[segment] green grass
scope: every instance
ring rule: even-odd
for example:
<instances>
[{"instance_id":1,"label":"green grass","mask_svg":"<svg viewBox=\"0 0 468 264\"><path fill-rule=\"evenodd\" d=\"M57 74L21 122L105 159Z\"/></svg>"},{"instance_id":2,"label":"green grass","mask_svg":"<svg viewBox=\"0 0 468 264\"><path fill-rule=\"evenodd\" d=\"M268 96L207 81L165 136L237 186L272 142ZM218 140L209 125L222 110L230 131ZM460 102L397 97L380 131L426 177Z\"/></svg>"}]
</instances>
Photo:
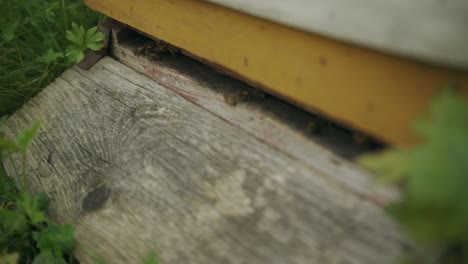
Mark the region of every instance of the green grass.
<instances>
[{"instance_id":1,"label":"green grass","mask_svg":"<svg viewBox=\"0 0 468 264\"><path fill-rule=\"evenodd\" d=\"M17 109L26 101L35 95L75 62L77 61L69 56L66 49L71 46L80 47L67 39L66 31L72 29L72 22L87 29L96 26L104 17L85 7L81 1L49 0L0 0L0 116L11 113Z\"/></svg>"},{"instance_id":2,"label":"green grass","mask_svg":"<svg viewBox=\"0 0 468 264\"><path fill-rule=\"evenodd\" d=\"M69 67L83 59L85 53L90 50L98 50L103 47L103 35L97 31L97 26L105 17L86 8L81 1L49 0L0 0L0 258L0 263L12 264L21 263L46 264L79 263L72 253L76 247L93 259L95 263L106 263L101 258L79 244L74 237L74 228L70 225L55 224L47 215L49 195L42 193L32 195L27 188L25 158L27 149L39 128L39 123L35 123L31 128L26 128L13 138L7 138L1 128L7 117L40 91ZM152 250L141 262L145 264L157 264L160 260ZM3 163L8 163L13 170L9 176ZM13 161L15 156L21 160L20 165Z\"/></svg>"},{"instance_id":3,"label":"green grass","mask_svg":"<svg viewBox=\"0 0 468 264\"><path fill-rule=\"evenodd\" d=\"M39 123L37 122L30 128L24 129L13 139L7 138L4 134L0 134L0 179L0 263L33 263L37 264L60 263L79 263L71 253L76 245L73 226L68 225L59 225L52 222L46 215L48 207L48 196L44 193L33 195L29 194L26 178L26 173L24 164L27 148L32 141L39 128ZM14 178L19 180L18 182L8 175L3 164L4 161L9 161L14 170ZM19 169L13 159L13 155L19 155L23 165ZM0 121L0 126L7 119L3 117Z\"/></svg>"},{"instance_id":4,"label":"green grass","mask_svg":"<svg viewBox=\"0 0 468 264\"><path fill-rule=\"evenodd\" d=\"M102 47L102 34L97 32L95 27L104 17L86 8L81 1L49 0L0 0L0 118L0 126L6 119L6 115L11 114L25 102L39 92L65 70L81 59L87 50L96 50ZM32 140L39 126L38 122L32 127L21 132L13 139L7 139L0 130L0 263L78 263L71 253L77 244L73 235L73 227L69 225L56 225L47 216L48 198L46 194L30 195L27 187L25 166L14 166L14 175L7 175L3 162L12 161L13 155L20 155L25 162L26 149Z\"/></svg>"}]
</instances>

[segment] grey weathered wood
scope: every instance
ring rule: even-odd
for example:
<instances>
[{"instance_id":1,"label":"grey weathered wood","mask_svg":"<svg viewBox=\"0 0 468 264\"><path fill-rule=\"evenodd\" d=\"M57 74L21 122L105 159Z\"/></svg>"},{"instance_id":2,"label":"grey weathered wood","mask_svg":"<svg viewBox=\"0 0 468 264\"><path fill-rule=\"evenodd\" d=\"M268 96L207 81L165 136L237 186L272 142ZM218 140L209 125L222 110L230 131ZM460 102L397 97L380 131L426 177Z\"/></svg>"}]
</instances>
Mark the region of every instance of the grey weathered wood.
<instances>
[{"instance_id":1,"label":"grey weathered wood","mask_svg":"<svg viewBox=\"0 0 468 264\"><path fill-rule=\"evenodd\" d=\"M468 41L468 35L466 31L468 24L468 1L464 0L447 1L433 0L292 0L285 1L280 0L206 0L214 3L232 8L242 12L308 31L393 53L414 57L422 60L462 68L468 71L468 50L465 45Z\"/></svg>"},{"instance_id":2,"label":"grey weathered wood","mask_svg":"<svg viewBox=\"0 0 468 264\"><path fill-rule=\"evenodd\" d=\"M248 91L252 88L239 81L216 73L210 68L196 62L184 56L166 57L161 60L151 60L144 56L135 56L135 50L142 44L138 41L129 41L120 35L129 35L129 31L114 24L111 49L112 55L119 61L145 75L156 82L170 89L189 101L217 116L248 133L252 136L273 146L295 159L299 160L314 169L319 170L356 195L377 203L382 204L398 198L398 193L393 189L376 184L371 175L353 163L347 160L363 151L362 147L352 143L351 135L342 130L331 127L324 127L324 133L312 134L306 131L307 126L314 116L273 97L262 100L241 102L233 108L227 105L224 98L240 91ZM120 38L122 43L116 40Z\"/></svg>"},{"instance_id":3,"label":"grey weathered wood","mask_svg":"<svg viewBox=\"0 0 468 264\"><path fill-rule=\"evenodd\" d=\"M195 105L169 90L110 58L105 58L87 72L75 67L66 72L9 119L6 125L7 133L13 133L39 119L44 123L27 156L28 182L34 192L45 190L52 196L52 216L56 221L75 224L79 241L87 248L102 256L110 263L136 263L149 249L156 249L165 263L389 263L409 244L377 204L358 196L338 182L326 171L313 167L250 135L246 132ZM82 260L90 260L80 253Z\"/></svg>"}]
</instances>

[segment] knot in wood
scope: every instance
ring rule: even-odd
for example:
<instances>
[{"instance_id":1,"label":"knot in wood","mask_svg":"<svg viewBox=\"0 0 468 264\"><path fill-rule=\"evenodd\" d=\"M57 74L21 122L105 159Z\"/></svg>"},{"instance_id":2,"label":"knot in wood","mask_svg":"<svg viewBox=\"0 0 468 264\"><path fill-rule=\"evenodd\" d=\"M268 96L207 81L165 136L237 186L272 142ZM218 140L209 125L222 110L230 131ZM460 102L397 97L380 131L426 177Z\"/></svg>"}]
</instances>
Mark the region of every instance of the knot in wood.
<instances>
[{"instance_id":1,"label":"knot in wood","mask_svg":"<svg viewBox=\"0 0 468 264\"><path fill-rule=\"evenodd\" d=\"M111 191L111 189L110 189L105 186L101 186L93 190L87 194L82 203L82 207L84 211L88 212L92 212L97 210L103 207L105 203L108 199L110 195Z\"/></svg>"}]
</instances>

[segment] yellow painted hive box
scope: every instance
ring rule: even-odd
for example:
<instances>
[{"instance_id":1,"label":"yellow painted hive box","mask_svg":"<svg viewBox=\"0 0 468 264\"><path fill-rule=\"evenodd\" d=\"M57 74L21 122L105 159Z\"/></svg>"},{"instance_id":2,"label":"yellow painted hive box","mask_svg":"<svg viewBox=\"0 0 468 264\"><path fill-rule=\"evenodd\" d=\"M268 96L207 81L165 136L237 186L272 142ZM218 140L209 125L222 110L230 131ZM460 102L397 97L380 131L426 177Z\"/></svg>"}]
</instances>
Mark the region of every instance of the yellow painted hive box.
<instances>
[{"instance_id":1,"label":"yellow painted hive box","mask_svg":"<svg viewBox=\"0 0 468 264\"><path fill-rule=\"evenodd\" d=\"M180 48L186 54L224 70L246 82L278 96L307 110L320 113L352 128L361 130L387 143L394 145L407 145L416 141L410 130L410 124L425 110L433 96L447 84L455 85L463 94L468 94L468 35L466 30L468 23L468 2L458 1L415 0L411 1L395 0L376 1L302 0L283 1L277 0L206 0L84 0L88 6L136 29Z\"/></svg>"}]
</instances>

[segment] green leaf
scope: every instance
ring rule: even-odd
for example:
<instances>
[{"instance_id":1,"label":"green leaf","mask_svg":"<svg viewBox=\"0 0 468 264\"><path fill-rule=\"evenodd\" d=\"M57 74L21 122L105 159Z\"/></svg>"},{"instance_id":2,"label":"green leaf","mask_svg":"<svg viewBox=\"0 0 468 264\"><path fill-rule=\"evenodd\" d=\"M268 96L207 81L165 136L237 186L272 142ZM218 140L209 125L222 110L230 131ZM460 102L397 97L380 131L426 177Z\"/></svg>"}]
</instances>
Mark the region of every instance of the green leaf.
<instances>
[{"instance_id":1,"label":"green leaf","mask_svg":"<svg viewBox=\"0 0 468 264\"><path fill-rule=\"evenodd\" d=\"M66 55L69 59L71 61L76 63L81 61L82 59L83 61L84 55L83 48L78 47L71 45L66 48Z\"/></svg>"},{"instance_id":2,"label":"green leaf","mask_svg":"<svg viewBox=\"0 0 468 264\"><path fill-rule=\"evenodd\" d=\"M106 264L105 260L100 256L98 256L94 258L93 261L94 264Z\"/></svg>"},{"instance_id":3,"label":"green leaf","mask_svg":"<svg viewBox=\"0 0 468 264\"><path fill-rule=\"evenodd\" d=\"M49 199L48 195L44 192L43 192L36 194L33 198L37 200L37 206L38 210L46 212L48 210L49 204Z\"/></svg>"},{"instance_id":4,"label":"green leaf","mask_svg":"<svg viewBox=\"0 0 468 264\"><path fill-rule=\"evenodd\" d=\"M20 196L17 200L17 205L21 211L25 213L28 217L33 225L37 225L46 221L45 212L40 207L45 207L43 199L40 195L32 196L25 190L23 190L20 195Z\"/></svg>"},{"instance_id":5,"label":"green leaf","mask_svg":"<svg viewBox=\"0 0 468 264\"><path fill-rule=\"evenodd\" d=\"M363 165L375 170L380 178L397 179L405 178L405 182L402 200L389 206L388 211L394 217L417 239L426 243L440 245L444 247L468 243L468 193L465 188L468 184L468 104L466 99L456 94L454 89L448 88L434 99L428 112L414 124L414 129L423 139L421 143L405 151L397 150L391 150L373 157L365 157L361 159ZM467 256L468 252L463 253Z\"/></svg>"},{"instance_id":6,"label":"green leaf","mask_svg":"<svg viewBox=\"0 0 468 264\"><path fill-rule=\"evenodd\" d=\"M67 263L63 257L59 256L55 256L51 250L43 250L45 251L41 251L41 253L34 258L33 264L67 264Z\"/></svg>"},{"instance_id":7,"label":"green leaf","mask_svg":"<svg viewBox=\"0 0 468 264\"><path fill-rule=\"evenodd\" d=\"M53 49L49 48L43 55L37 58L37 61L45 64L49 64L56 61L58 59L63 57L64 55L60 52L54 52Z\"/></svg>"},{"instance_id":8,"label":"green leaf","mask_svg":"<svg viewBox=\"0 0 468 264\"><path fill-rule=\"evenodd\" d=\"M18 23L7 23L2 25L2 38L7 42L9 42L13 40L15 36L15 32L17 24Z\"/></svg>"},{"instance_id":9,"label":"green leaf","mask_svg":"<svg viewBox=\"0 0 468 264\"><path fill-rule=\"evenodd\" d=\"M104 46L104 44L100 42L94 42L90 43L87 43L87 47L92 50L95 51L97 51L103 48Z\"/></svg>"},{"instance_id":10,"label":"green leaf","mask_svg":"<svg viewBox=\"0 0 468 264\"><path fill-rule=\"evenodd\" d=\"M5 123L8 118L8 116L6 115L2 116L0 118L0 126L1 126Z\"/></svg>"},{"instance_id":11,"label":"green leaf","mask_svg":"<svg viewBox=\"0 0 468 264\"><path fill-rule=\"evenodd\" d=\"M73 23L72 26L72 30L67 31L66 37L72 44L67 47L65 54L69 61L76 63L82 61L85 55L85 51L88 49L95 51L99 50L104 47L102 40L106 37L102 33L97 31L97 27L93 27L88 29L85 34L84 26L78 26Z\"/></svg>"},{"instance_id":12,"label":"green leaf","mask_svg":"<svg viewBox=\"0 0 468 264\"><path fill-rule=\"evenodd\" d=\"M466 177L468 170L468 105L466 101L454 93L452 89L444 91L439 97L435 98L431 107L429 114L417 124L418 131L425 136L425 142L413 150L413 157L411 161L411 176L408 180L408 191L413 199L429 202L434 202L448 204L456 204L468 198L468 192L464 192L464 187L468 182L468 177Z\"/></svg>"},{"instance_id":13,"label":"green leaf","mask_svg":"<svg viewBox=\"0 0 468 264\"><path fill-rule=\"evenodd\" d=\"M57 2L53 2L51 3L44 1L43 5L44 4L45 5L44 10L44 15L47 20L51 22L54 22L56 18L56 11L58 11L59 5Z\"/></svg>"},{"instance_id":14,"label":"green leaf","mask_svg":"<svg viewBox=\"0 0 468 264\"><path fill-rule=\"evenodd\" d=\"M18 253L11 253L4 255L0 255L0 264L17 264L19 260L19 256L20 257Z\"/></svg>"},{"instance_id":15,"label":"green leaf","mask_svg":"<svg viewBox=\"0 0 468 264\"><path fill-rule=\"evenodd\" d=\"M29 25L34 27L38 26L39 22L40 23L38 19L34 17L26 16L28 17L23 18L22 23L22 24L26 25L30 24Z\"/></svg>"},{"instance_id":16,"label":"green leaf","mask_svg":"<svg viewBox=\"0 0 468 264\"><path fill-rule=\"evenodd\" d=\"M74 238L74 228L70 225L61 225L51 224L41 231L37 233L36 237L37 245L41 251L45 251L49 250L53 252L56 256L62 256L64 251L68 251L74 248L76 242Z\"/></svg>"},{"instance_id":17,"label":"green leaf","mask_svg":"<svg viewBox=\"0 0 468 264\"><path fill-rule=\"evenodd\" d=\"M358 161L361 165L372 171L377 175L377 179L383 182L388 183L400 181L406 177L408 173L408 157L410 153L404 150L388 150L378 153L368 154L360 157Z\"/></svg>"},{"instance_id":18,"label":"green leaf","mask_svg":"<svg viewBox=\"0 0 468 264\"><path fill-rule=\"evenodd\" d=\"M23 130L16 137L16 143L20 148L22 151L26 151L27 147L29 146L36 134L40 127L40 122L36 121L35 121L31 127Z\"/></svg>"},{"instance_id":19,"label":"green leaf","mask_svg":"<svg viewBox=\"0 0 468 264\"><path fill-rule=\"evenodd\" d=\"M103 40L105 36L101 32L97 31L97 26L89 29L88 30L86 34L86 42L88 43L99 42Z\"/></svg>"},{"instance_id":20,"label":"green leaf","mask_svg":"<svg viewBox=\"0 0 468 264\"><path fill-rule=\"evenodd\" d=\"M16 200L18 191L17 186L14 180L7 175L4 169L3 163L0 160L0 177L4 177L0 181L1 182L0 189L0 204L3 204L12 203Z\"/></svg>"},{"instance_id":21,"label":"green leaf","mask_svg":"<svg viewBox=\"0 0 468 264\"><path fill-rule=\"evenodd\" d=\"M66 8L69 11L67 12L73 13L78 12L82 12L83 8L83 6L82 2L78 1L74 2L68 2Z\"/></svg>"},{"instance_id":22,"label":"green leaf","mask_svg":"<svg viewBox=\"0 0 468 264\"><path fill-rule=\"evenodd\" d=\"M97 32L97 27L91 27L86 33L86 46L90 49L96 51L104 47L104 44L102 42L105 36L101 32Z\"/></svg>"},{"instance_id":23,"label":"green leaf","mask_svg":"<svg viewBox=\"0 0 468 264\"><path fill-rule=\"evenodd\" d=\"M5 230L7 234L11 234L16 232L20 233L26 230L28 223L26 218L23 214L13 211L4 209L0 209L0 226Z\"/></svg>"},{"instance_id":24,"label":"green leaf","mask_svg":"<svg viewBox=\"0 0 468 264\"><path fill-rule=\"evenodd\" d=\"M92 37L97 33L97 29L98 27L96 26L94 27L92 27L87 30L86 35L86 40L91 40Z\"/></svg>"},{"instance_id":25,"label":"green leaf","mask_svg":"<svg viewBox=\"0 0 468 264\"><path fill-rule=\"evenodd\" d=\"M8 246L8 244L11 240L10 236L1 228L0 229L0 252L3 252Z\"/></svg>"},{"instance_id":26,"label":"green leaf","mask_svg":"<svg viewBox=\"0 0 468 264\"><path fill-rule=\"evenodd\" d=\"M410 199L404 199L403 201L394 204L388 207L387 211L399 221L416 240L426 243L449 244L465 241L468 237L468 228L466 224L467 214L459 210L456 205L447 206L443 205L441 206L413 201Z\"/></svg>"},{"instance_id":27,"label":"green leaf","mask_svg":"<svg viewBox=\"0 0 468 264\"><path fill-rule=\"evenodd\" d=\"M66 33L66 38L75 45L79 47L84 47L85 41L84 36L85 38L85 34L83 26L78 26L77 24L73 23L72 24L72 30L67 30Z\"/></svg>"},{"instance_id":28,"label":"green leaf","mask_svg":"<svg viewBox=\"0 0 468 264\"><path fill-rule=\"evenodd\" d=\"M0 136L0 149L15 151L19 150L20 148L15 141L9 140L5 138Z\"/></svg>"},{"instance_id":29,"label":"green leaf","mask_svg":"<svg viewBox=\"0 0 468 264\"><path fill-rule=\"evenodd\" d=\"M143 264L159 264L160 262L160 260L156 252L152 251L143 259Z\"/></svg>"},{"instance_id":30,"label":"green leaf","mask_svg":"<svg viewBox=\"0 0 468 264\"><path fill-rule=\"evenodd\" d=\"M466 109L466 103L463 98L457 95L454 88L448 85L439 95L433 98L430 109L418 120L413 125L413 130L418 134L424 136L424 140L438 139L441 135L433 134L439 132L445 125L449 124L457 126L463 124L463 120L466 120L467 116Z\"/></svg>"}]
</instances>

